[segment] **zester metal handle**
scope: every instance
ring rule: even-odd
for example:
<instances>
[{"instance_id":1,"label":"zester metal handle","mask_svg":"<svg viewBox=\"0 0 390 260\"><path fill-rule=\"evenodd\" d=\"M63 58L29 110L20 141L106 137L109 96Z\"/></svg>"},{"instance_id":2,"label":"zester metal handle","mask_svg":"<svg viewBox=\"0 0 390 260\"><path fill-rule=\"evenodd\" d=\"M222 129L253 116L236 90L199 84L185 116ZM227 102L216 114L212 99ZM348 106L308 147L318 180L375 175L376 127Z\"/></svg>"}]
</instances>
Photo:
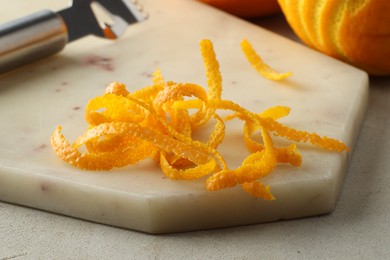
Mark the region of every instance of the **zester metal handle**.
<instances>
[{"instance_id":1,"label":"zester metal handle","mask_svg":"<svg viewBox=\"0 0 390 260\"><path fill-rule=\"evenodd\" d=\"M0 74L7 72L19 67L33 62L61 51L65 46L68 40L68 35L66 26L62 18L56 13L49 10L44 10L28 16L0 25Z\"/></svg>"}]
</instances>

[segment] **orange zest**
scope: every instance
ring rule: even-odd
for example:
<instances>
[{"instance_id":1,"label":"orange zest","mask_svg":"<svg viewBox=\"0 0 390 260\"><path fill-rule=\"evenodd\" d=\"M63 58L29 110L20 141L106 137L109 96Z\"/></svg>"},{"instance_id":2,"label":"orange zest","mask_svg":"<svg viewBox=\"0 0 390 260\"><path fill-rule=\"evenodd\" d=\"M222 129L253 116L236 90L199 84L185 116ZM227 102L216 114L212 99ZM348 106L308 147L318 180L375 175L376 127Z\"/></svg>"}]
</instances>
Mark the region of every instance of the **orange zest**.
<instances>
[{"instance_id":1,"label":"orange zest","mask_svg":"<svg viewBox=\"0 0 390 260\"><path fill-rule=\"evenodd\" d=\"M275 146L271 135L280 136L295 142L307 142L326 150L339 152L348 151L348 146L337 140L294 129L281 124L277 120L288 115L291 109L283 106L272 107L260 113L251 112L233 101L222 99L222 77L219 70L219 65L211 41L202 39L200 46L207 77L207 89L192 83L179 83L165 80L158 68L153 75L153 84L149 86L130 93L122 83L114 82L109 85L103 95L91 99L85 108L85 116L90 127L71 145L62 133L62 127L58 125L51 137L51 143L54 150L61 159L78 168L90 170L109 170L113 168L136 164L142 160L154 159L169 179L193 180L208 176L206 180L206 190L214 191L239 185L251 195L268 200L276 199L271 192L270 186L261 182L262 178L270 174L280 164L289 164L296 167L301 165L302 157L295 143L281 147ZM231 169L217 149L224 139L226 129L225 120L239 120L243 122L243 141L250 153L236 169ZM207 140L202 141L194 139L194 133L210 121L215 123ZM286 76L273 77L278 74L266 68L266 74L271 73L273 79L280 80ZM232 114L223 118L217 113L221 110L229 110ZM253 135L260 132L261 140L254 140ZM79 152L84 147L87 152Z\"/></svg>"},{"instance_id":2,"label":"orange zest","mask_svg":"<svg viewBox=\"0 0 390 260\"><path fill-rule=\"evenodd\" d=\"M266 78L272 80L281 80L291 76L293 72L279 73L277 72L267 65L256 52L253 48L249 41L248 42L245 38L241 43L241 47L247 59L250 63L258 72L259 73Z\"/></svg>"}]
</instances>

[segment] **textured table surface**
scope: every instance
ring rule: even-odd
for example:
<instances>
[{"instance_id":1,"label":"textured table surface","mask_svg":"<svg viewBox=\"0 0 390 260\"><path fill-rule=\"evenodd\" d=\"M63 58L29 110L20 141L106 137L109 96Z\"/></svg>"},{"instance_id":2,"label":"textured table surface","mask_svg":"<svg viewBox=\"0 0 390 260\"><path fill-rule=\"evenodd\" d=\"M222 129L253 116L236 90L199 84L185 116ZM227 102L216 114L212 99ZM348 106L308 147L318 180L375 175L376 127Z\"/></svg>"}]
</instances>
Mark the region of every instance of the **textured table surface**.
<instances>
[{"instance_id":1,"label":"textured table surface","mask_svg":"<svg viewBox=\"0 0 390 260\"><path fill-rule=\"evenodd\" d=\"M388 221L390 210L388 203L390 196L390 163L388 159L390 152L390 124L388 119L390 92L390 78L371 78L369 106L366 118L343 187L339 201L334 211L330 214L318 217L216 230L165 235L150 235L88 222L0 202L0 259L104 259L108 258L119 259L179 259L183 258L204 259L256 259L260 257L272 258L309 259L317 258L356 259L365 259L369 258L384 259L390 254L390 228ZM252 22L291 38L295 38L281 15L257 20Z\"/></svg>"}]
</instances>

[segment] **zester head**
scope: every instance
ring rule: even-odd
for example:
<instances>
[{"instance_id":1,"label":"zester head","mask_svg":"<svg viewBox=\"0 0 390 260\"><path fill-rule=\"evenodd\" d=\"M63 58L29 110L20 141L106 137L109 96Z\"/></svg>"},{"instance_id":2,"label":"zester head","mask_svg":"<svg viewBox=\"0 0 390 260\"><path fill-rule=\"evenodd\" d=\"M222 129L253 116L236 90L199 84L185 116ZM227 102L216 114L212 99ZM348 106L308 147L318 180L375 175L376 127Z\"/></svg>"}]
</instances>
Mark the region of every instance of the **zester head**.
<instances>
[{"instance_id":1,"label":"zester head","mask_svg":"<svg viewBox=\"0 0 390 260\"><path fill-rule=\"evenodd\" d=\"M68 32L68 42L70 42L90 34L104 38L115 39L122 35L126 30L127 27L131 24L145 20L147 16L142 7L136 0L73 0L71 6L57 13L64 19Z\"/></svg>"}]
</instances>

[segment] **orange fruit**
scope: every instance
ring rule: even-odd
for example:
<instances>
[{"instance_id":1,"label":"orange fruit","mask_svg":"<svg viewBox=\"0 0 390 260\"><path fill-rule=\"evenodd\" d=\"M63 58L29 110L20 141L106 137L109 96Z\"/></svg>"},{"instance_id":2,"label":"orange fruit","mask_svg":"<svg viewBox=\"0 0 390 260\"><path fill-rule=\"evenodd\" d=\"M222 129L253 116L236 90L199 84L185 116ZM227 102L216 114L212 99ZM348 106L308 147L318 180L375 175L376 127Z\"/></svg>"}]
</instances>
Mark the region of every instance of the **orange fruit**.
<instances>
[{"instance_id":1,"label":"orange fruit","mask_svg":"<svg viewBox=\"0 0 390 260\"><path fill-rule=\"evenodd\" d=\"M296 34L305 44L326 54L348 63L366 71L371 75L390 75L390 0L384 0L279 0L278 1L288 22Z\"/></svg>"},{"instance_id":2,"label":"orange fruit","mask_svg":"<svg viewBox=\"0 0 390 260\"><path fill-rule=\"evenodd\" d=\"M247 18L263 16L277 13L281 11L277 0L200 0L200 1L232 14L240 17Z\"/></svg>"}]
</instances>

